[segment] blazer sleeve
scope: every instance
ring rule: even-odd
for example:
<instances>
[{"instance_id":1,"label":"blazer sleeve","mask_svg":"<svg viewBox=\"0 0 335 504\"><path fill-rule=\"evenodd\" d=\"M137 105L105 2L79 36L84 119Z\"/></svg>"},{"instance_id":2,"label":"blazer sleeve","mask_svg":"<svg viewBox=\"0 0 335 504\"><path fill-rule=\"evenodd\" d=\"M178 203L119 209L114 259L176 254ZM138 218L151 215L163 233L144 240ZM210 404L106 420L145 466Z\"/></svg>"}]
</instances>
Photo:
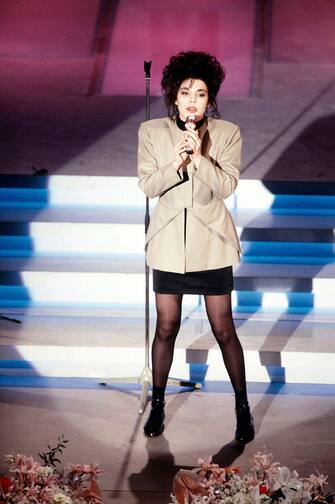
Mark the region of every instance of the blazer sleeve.
<instances>
[{"instance_id":1,"label":"blazer sleeve","mask_svg":"<svg viewBox=\"0 0 335 504\"><path fill-rule=\"evenodd\" d=\"M138 170L139 186L146 195L150 198L154 198L161 195L166 191L180 182L181 178L178 172L171 162L163 167L159 167L155 154L152 142L145 123L142 123L139 129L138 140Z\"/></svg>"},{"instance_id":2,"label":"blazer sleeve","mask_svg":"<svg viewBox=\"0 0 335 504\"><path fill-rule=\"evenodd\" d=\"M194 175L211 189L219 198L224 199L229 197L235 190L239 180L241 157L242 141L239 127L236 127L228 140L221 148L219 147L217 159L215 164L203 156L201 158L198 168L195 167Z\"/></svg>"}]
</instances>

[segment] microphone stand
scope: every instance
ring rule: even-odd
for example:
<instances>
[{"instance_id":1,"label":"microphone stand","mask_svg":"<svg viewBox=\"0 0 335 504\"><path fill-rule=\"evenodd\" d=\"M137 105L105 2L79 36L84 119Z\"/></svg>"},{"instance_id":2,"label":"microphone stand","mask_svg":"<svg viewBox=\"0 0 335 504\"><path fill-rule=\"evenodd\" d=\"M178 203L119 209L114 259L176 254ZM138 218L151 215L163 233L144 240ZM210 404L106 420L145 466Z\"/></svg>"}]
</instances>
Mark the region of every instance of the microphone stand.
<instances>
[{"instance_id":1,"label":"microphone stand","mask_svg":"<svg viewBox=\"0 0 335 504\"><path fill-rule=\"evenodd\" d=\"M152 372L150 368L149 361L150 348L149 339L149 267L145 260L145 366L141 374L139 381L142 387L141 392L139 413L143 415L148 399L148 392L152 382ZM146 90L146 120L150 120L150 79L151 61L144 61L144 66ZM146 206L144 223L145 225L145 236L146 236L150 221L149 198L146 196Z\"/></svg>"},{"instance_id":2,"label":"microphone stand","mask_svg":"<svg viewBox=\"0 0 335 504\"><path fill-rule=\"evenodd\" d=\"M152 373L149 364L150 345L149 340L149 268L145 261L145 366L140 376L141 377L129 377L111 378L100 382L100 385L107 385L110 383L135 383L137 382L141 384L141 389L139 414L143 414L148 400L148 392L152 382ZM150 75L151 61L145 61L144 66L146 86L146 120L149 120L150 116ZM149 198L146 196L145 227L145 235L146 235L150 220L149 205Z\"/></svg>"}]
</instances>

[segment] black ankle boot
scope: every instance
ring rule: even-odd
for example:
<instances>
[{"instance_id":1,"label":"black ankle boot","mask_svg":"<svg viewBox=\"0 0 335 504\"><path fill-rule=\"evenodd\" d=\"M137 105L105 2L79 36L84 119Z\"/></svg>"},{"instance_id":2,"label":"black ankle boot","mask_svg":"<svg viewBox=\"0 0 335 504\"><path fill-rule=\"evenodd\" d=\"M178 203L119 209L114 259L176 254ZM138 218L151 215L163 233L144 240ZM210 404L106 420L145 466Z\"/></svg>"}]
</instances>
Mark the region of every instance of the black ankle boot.
<instances>
[{"instance_id":1,"label":"black ankle boot","mask_svg":"<svg viewBox=\"0 0 335 504\"><path fill-rule=\"evenodd\" d=\"M254 423L253 418L251 414L248 402L241 402L237 404L235 409L237 424L235 435L235 439L240 442L244 444L248 443L253 440L255 436L254 427Z\"/></svg>"},{"instance_id":2,"label":"black ankle boot","mask_svg":"<svg viewBox=\"0 0 335 504\"><path fill-rule=\"evenodd\" d=\"M162 434L164 430L164 423L165 415L164 410L165 402L160 400L156 400L151 402L151 410L148 418L144 426L144 432L147 437L156 437Z\"/></svg>"}]
</instances>

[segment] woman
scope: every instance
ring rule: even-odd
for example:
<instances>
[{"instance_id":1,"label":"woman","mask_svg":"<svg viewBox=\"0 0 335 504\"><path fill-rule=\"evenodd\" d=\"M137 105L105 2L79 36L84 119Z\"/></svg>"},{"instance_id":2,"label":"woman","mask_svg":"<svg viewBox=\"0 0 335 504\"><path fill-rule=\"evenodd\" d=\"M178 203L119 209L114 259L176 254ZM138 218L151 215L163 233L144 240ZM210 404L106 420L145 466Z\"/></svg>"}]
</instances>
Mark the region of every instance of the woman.
<instances>
[{"instance_id":1,"label":"woman","mask_svg":"<svg viewBox=\"0 0 335 504\"><path fill-rule=\"evenodd\" d=\"M223 200L232 194L238 184L241 153L241 138L239 129L235 124L218 119L216 97L226 73L216 58L206 53L189 51L180 53L173 57L163 71L162 88L168 110L168 118L150 120L141 124L139 132L138 168L139 186L149 198L159 197L146 237L146 255L148 265L153 268L153 287L155 292L157 315L157 324L152 349L153 389L150 415L144 427L144 433L150 437L161 435L164 429L164 393L173 357L174 343L180 327L182 298L184 294L199 294L204 295L207 315L214 335L219 345L235 393L237 425L235 439L245 444L254 438L254 428L247 397L243 351L235 330L231 309L231 294L233 287L232 265L238 263L241 251L234 224Z\"/></svg>"}]
</instances>

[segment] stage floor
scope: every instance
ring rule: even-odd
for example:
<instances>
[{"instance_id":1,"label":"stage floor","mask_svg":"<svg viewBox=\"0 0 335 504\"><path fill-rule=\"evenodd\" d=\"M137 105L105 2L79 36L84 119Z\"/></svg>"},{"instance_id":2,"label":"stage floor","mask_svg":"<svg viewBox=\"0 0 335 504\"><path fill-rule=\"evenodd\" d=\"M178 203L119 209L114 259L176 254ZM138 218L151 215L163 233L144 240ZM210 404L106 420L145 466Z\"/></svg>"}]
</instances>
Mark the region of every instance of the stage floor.
<instances>
[{"instance_id":1,"label":"stage floor","mask_svg":"<svg viewBox=\"0 0 335 504\"><path fill-rule=\"evenodd\" d=\"M272 452L276 461L298 471L301 476L307 476L316 469L329 476L329 490L335 489L334 387L323 385L283 385L249 384L249 397L256 424L256 439L244 448L233 440L235 424L234 413L234 399L228 383L212 383L200 391L169 390L166 409L167 415L165 432L160 438L147 440L142 433L143 423L148 414L148 407L143 416L138 415L138 387L102 388L93 380L55 380L50 387L41 379L34 387L20 387L20 380L15 388L1 388L1 456L0 473L5 470L3 456L8 453L20 453L36 455L61 434L70 441L61 461L88 463L97 461L104 471L101 481L105 504L113 503L132 504L168 503L173 476L180 467L196 467L198 458L212 455L215 462L223 466L232 464L246 470L254 453L266 450Z\"/></svg>"}]
</instances>

